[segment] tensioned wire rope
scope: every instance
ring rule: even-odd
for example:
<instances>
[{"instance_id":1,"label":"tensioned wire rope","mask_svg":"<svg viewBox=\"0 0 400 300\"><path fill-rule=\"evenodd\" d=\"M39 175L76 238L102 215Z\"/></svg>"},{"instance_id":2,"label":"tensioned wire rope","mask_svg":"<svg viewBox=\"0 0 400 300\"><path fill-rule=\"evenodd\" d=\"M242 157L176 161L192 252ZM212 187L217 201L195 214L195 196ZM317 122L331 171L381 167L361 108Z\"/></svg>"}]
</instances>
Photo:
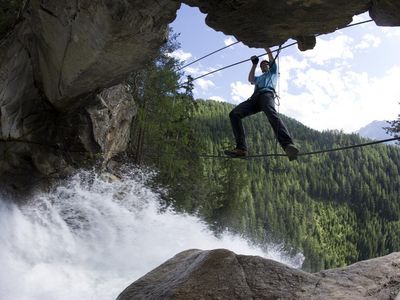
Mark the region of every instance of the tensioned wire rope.
<instances>
[{"instance_id":1,"label":"tensioned wire rope","mask_svg":"<svg viewBox=\"0 0 400 300\"><path fill-rule=\"evenodd\" d=\"M251 60L250 59L246 59L220 68L209 72L190 79L190 80L186 81L185 83L193 82L194 81L212 74L223 70L243 63L244 63ZM187 66L199 61L211 55L238 43L238 42L231 44L210 53L178 69L179 70L181 70ZM370 19L368 20L362 21L344 26L336 29L337 30L339 30L359 25L371 22L374 20ZM297 41L281 47L278 49L270 51L273 53L287 48L288 48L297 44L299 43ZM263 53L265 54L257 55L257 57L261 57L266 55L268 53ZM326 33L322 33L320 34L316 34L315 37L325 34Z\"/></svg>"},{"instance_id":2,"label":"tensioned wire rope","mask_svg":"<svg viewBox=\"0 0 400 300\"><path fill-rule=\"evenodd\" d=\"M397 140L400 140L400 137L393 137L395 138L391 138L375 141L365 143L346 146L336 148L319 150L307 152L301 152L296 155L299 156L308 156L312 155L339 151L368 146ZM199 157L206 158L229 158L227 159L234 158L247 159L265 157L285 157L288 155L281 153L283 154L277 154L271 153L269 154L250 155L239 157L232 157L225 155L214 155L198 154Z\"/></svg>"},{"instance_id":3,"label":"tensioned wire rope","mask_svg":"<svg viewBox=\"0 0 400 300\"><path fill-rule=\"evenodd\" d=\"M314 151L297 153L299 154L296 156L302 156L319 154L357 148L382 143L398 140L400 140L400 136L392 138L365 143L347 146L340 147L331 149L326 149ZM246 59L223 67L191 79L186 82L187 83L192 82L196 80L220 71L240 64L248 61L252 59ZM237 157L239 158L246 159L264 157L283 157L288 155L275 153L273 154L268 154L248 155L244 157ZM190 63L183 66L178 70L180 70L211 55L238 43L239 41L236 42L214 51ZM281 46L277 49L270 52L278 52L274 58L274 62L277 59L281 50L288 48L299 43L296 41L285 46ZM371 19L351 24L335 29L338 30L343 29L367 23L374 21ZM208 158L233 158L225 155L214 155L198 154L199 157ZM257 55L258 58L266 55L268 53L263 53L265 54ZM314 36L317 37L323 34L318 34Z\"/></svg>"},{"instance_id":4,"label":"tensioned wire rope","mask_svg":"<svg viewBox=\"0 0 400 300\"><path fill-rule=\"evenodd\" d=\"M179 71L201 60L214 54L223 50L239 43L241 41L237 41L233 43L232 43L214 51L203 56L191 62L186 64L179 68L178 67L178 71Z\"/></svg>"}]
</instances>

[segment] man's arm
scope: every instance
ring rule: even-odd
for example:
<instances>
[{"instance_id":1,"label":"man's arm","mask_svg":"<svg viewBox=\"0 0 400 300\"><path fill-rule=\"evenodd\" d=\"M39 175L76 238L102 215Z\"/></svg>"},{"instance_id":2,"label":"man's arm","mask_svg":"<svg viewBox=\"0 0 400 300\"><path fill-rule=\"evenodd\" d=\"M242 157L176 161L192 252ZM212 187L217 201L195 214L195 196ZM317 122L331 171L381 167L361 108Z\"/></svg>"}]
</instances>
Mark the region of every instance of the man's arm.
<instances>
[{"instance_id":1,"label":"man's arm","mask_svg":"<svg viewBox=\"0 0 400 300\"><path fill-rule=\"evenodd\" d=\"M265 49L268 55L268 59L271 64L274 60L274 58L271 51L269 47L265 48Z\"/></svg>"},{"instance_id":2,"label":"man's arm","mask_svg":"<svg viewBox=\"0 0 400 300\"><path fill-rule=\"evenodd\" d=\"M277 65L275 59L275 57L273 56L271 51L269 47L265 48L266 51L268 55L270 70L269 68L269 72L274 73L278 72L277 71Z\"/></svg>"},{"instance_id":3,"label":"man's arm","mask_svg":"<svg viewBox=\"0 0 400 300\"><path fill-rule=\"evenodd\" d=\"M249 73L248 77L248 81L252 84L254 84L255 80L255 70L257 66L259 60L257 56L251 56L252 66Z\"/></svg>"}]
</instances>

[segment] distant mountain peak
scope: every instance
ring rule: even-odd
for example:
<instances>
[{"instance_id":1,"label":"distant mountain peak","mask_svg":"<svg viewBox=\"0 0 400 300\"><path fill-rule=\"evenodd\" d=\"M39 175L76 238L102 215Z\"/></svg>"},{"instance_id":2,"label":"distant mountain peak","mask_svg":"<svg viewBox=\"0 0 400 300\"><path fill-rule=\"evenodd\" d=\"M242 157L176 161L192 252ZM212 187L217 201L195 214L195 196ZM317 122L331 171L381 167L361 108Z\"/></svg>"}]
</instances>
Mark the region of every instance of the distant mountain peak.
<instances>
[{"instance_id":1,"label":"distant mountain peak","mask_svg":"<svg viewBox=\"0 0 400 300\"><path fill-rule=\"evenodd\" d=\"M385 127L389 127L389 125L388 121L383 120L379 121L380 120L375 120L370 123L356 131L360 136L371 139L376 140L380 140L385 139L393 137L387 133L386 132Z\"/></svg>"}]
</instances>

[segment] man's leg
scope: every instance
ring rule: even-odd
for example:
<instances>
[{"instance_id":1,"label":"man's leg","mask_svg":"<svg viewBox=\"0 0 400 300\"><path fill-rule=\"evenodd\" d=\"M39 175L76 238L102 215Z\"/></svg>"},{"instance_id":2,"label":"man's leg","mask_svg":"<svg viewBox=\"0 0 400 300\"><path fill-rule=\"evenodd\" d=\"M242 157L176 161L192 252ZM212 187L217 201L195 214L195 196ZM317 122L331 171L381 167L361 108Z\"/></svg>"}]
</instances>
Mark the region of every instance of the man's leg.
<instances>
[{"instance_id":1,"label":"man's leg","mask_svg":"<svg viewBox=\"0 0 400 300\"><path fill-rule=\"evenodd\" d=\"M236 143L236 148L244 150L247 150L247 146L245 138L245 131L241 119L258 112L257 108L256 101L251 99L251 98L241 103L232 110L229 115L233 132L235 137Z\"/></svg>"},{"instance_id":2,"label":"man's leg","mask_svg":"<svg viewBox=\"0 0 400 300\"><path fill-rule=\"evenodd\" d=\"M261 110L265 113L271 125L276 136L278 141L287 154L289 158L289 160L293 160L297 158L298 150L294 145L291 137L286 127L280 118L275 108L273 93L265 93L260 95L258 99Z\"/></svg>"}]
</instances>

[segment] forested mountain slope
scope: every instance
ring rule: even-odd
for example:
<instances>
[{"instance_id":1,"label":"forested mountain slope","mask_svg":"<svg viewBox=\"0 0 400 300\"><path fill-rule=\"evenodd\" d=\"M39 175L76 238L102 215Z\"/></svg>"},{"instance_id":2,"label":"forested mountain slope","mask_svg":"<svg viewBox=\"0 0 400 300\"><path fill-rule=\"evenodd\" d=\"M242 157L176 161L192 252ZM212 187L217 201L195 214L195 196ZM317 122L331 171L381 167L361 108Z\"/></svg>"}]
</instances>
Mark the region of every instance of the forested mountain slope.
<instances>
[{"instance_id":1,"label":"forested mountain slope","mask_svg":"<svg viewBox=\"0 0 400 300\"><path fill-rule=\"evenodd\" d=\"M261 243L270 242L283 244L288 251L301 251L305 256L304 269L311 271L340 266L364 259L383 255L400 249L400 149L394 146L378 145L310 156L299 157L298 161L291 162L285 157L274 157L249 159L205 158L201 154L218 154L234 145L228 115L233 106L227 103L199 100L194 101L183 97L171 99L166 97L148 113L144 127L146 133L141 135L141 159L145 165L153 165L160 171L157 182L170 187L165 197L179 209L200 214L217 231L228 229L244 234ZM281 116L302 152L359 144L367 141L354 134L350 135L335 131L321 132L311 129L292 119ZM282 153L265 116L260 113L244 120L247 133L250 154Z\"/></svg>"},{"instance_id":2,"label":"forested mountain slope","mask_svg":"<svg viewBox=\"0 0 400 300\"><path fill-rule=\"evenodd\" d=\"M265 245L269 242L281 244L294 253L301 251L305 256L304 269L313 271L345 265L364 259L383 255L400 249L400 148L396 146L377 145L303 157L291 162L285 157L274 157L247 159L209 158L203 155L219 155L225 149L233 147L233 136L228 115L234 105L214 101L194 100L192 96L193 85L189 79L182 86L182 75L175 70L179 63L168 55L180 46L174 41L176 37L172 31L169 41L160 52L159 57L143 71L132 74L129 83L138 111L131 128L130 146L131 160L137 164L155 168L159 172L153 184L168 188L164 194L165 201L179 210L199 214L217 233L227 228L250 237L253 241ZM302 152L359 144L368 141L355 134L350 135L335 131L321 132L308 128L295 120L281 116ZM250 154L282 153L265 116L260 113L244 120Z\"/></svg>"},{"instance_id":3,"label":"forested mountain slope","mask_svg":"<svg viewBox=\"0 0 400 300\"><path fill-rule=\"evenodd\" d=\"M310 156L303 156L294 162L290 162L284 157L247 159L203 159L202 164L211 184L218 186L216 196L210 200L218 203L218 207L214 212L214 218L222 227L227 226L249 234L259 240L283 241L287 244L304 252L306 259L304 268L313 270L338 266L359 260L386 254L400 249L400 150L392 146L378 145ZM222 149L232 146L233 140L228 115L233 105L211 101L198 101L198 107L194 122L197 133L205 144L204 152L212 154L220 153ZM283 116L284 121L302 152L331 148L367 142L357 135L350 135L339 132L319 132L306 127L295 120ZM243 120L247 131L250 154L283 153L274 137L266 117L261 113Z\"/></svg>"}]
</instances>

